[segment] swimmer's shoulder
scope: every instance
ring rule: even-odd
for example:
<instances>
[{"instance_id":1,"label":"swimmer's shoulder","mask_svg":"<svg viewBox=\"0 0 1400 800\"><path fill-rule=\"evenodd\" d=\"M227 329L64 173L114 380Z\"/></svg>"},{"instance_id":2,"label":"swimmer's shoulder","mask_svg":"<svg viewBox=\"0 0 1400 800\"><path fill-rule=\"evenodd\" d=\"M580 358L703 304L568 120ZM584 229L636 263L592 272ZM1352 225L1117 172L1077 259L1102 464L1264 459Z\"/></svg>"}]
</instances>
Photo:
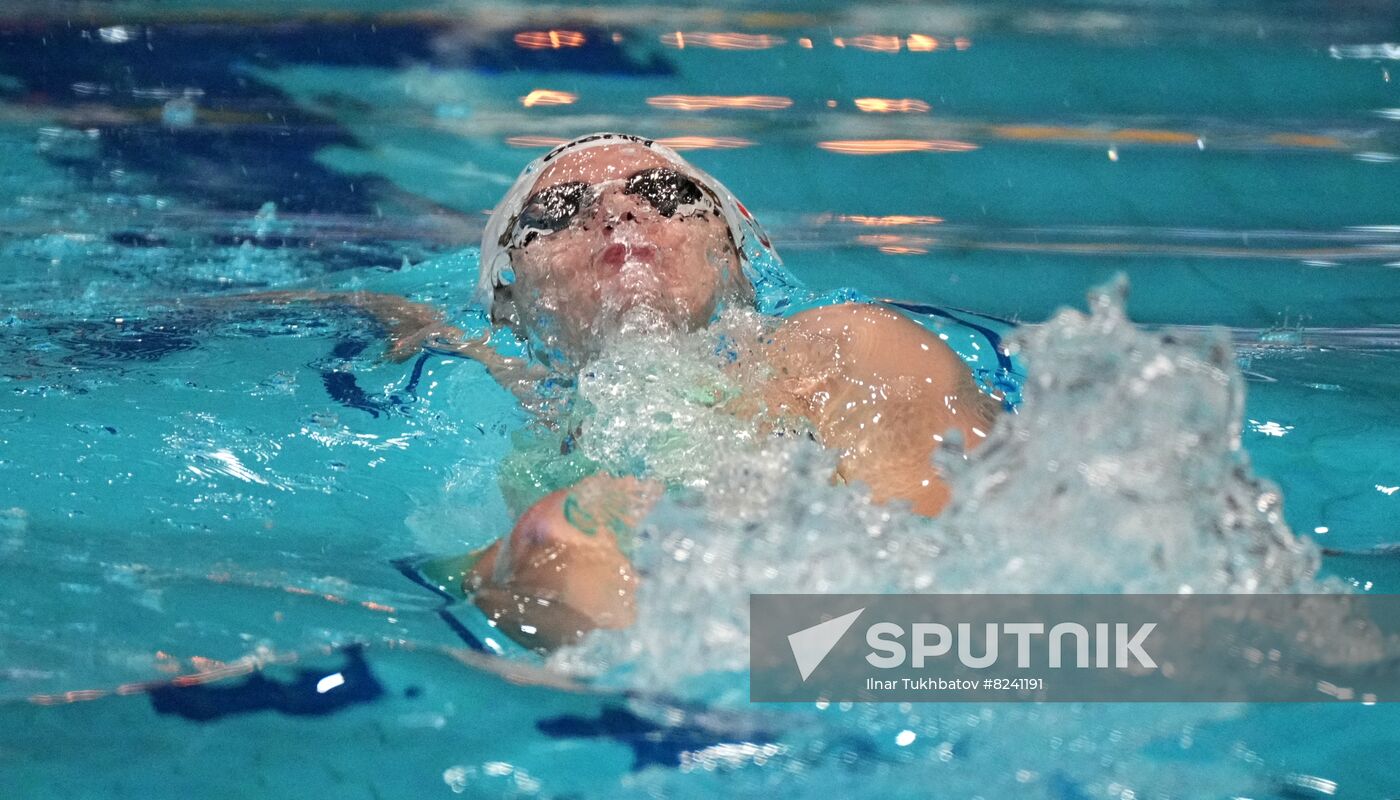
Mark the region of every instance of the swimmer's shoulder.
<instances>
[{"instance_id":1,"label":"swimmer's shoulder","mask_svg":"<svg viewBox=\"0 0 1400 800\"><path fill-rule=\"evenodd\" d=\"M795 411L813 421L828 444L841 441L858 442L873 434L881 417L887 417L884 429L905 431L911 443L952 428L959 428L968 439L991 426L999 405L978 387L972 373L962 359L935 334L895 310L873 304L847 303L807 310L791 317L775 332L766 354L772 374L767 397L770 407Z\"/></svg>"},{"instance_id":2,"label":"swimmer's shoulder","mask_svg":"<svg viewBox=\"0 0 1400 800\"><path fill-rule=\"evenodd\" d=\"M886 376L943 374L960 375L967 371L961 359L932 332L895 310L872 303L849 302L805 310L787 319L773 334L768 354L770 361L777 367L792 367L801 361L809 370L821 362L832 361L831 367L859 372L878 371Z\"/></svg>"}]
</instances>

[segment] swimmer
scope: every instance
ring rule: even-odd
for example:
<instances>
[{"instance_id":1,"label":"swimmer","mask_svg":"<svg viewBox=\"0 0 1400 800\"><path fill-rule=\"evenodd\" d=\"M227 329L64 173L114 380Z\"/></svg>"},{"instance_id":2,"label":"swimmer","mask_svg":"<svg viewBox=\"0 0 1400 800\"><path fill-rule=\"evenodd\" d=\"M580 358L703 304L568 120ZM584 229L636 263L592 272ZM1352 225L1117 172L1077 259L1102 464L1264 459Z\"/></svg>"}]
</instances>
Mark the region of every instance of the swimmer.
<instances>
[{"instance_id":1,"label":"swimmer","mask_svg":"<svg viewBox=\"0 0 1400 800\"><path fill-rule=\"evenodd\" d=\"M723 186L659 143L623 134L593 134L564 144L527 166L490 218L483 241L478 296L495 322L527 338L540 363L504 358L483 340L470 341L436 309L385 294L273 293L252 296L266 302L315 301L349 303L375 316L388 330L392 358L407 358L425 345L479 359L496 379L523 398L546 373L576 373L612 334L703 329L727 304L753 304L754 290L745 270L752 248L768 245L748 211ZM803 311L783 321L757 352L769 377L755 397L773 414L805 417L819 442L840 455L834 480L867 483L876 502L906 500L919 515L937 515L949 500L949 490L930 460L946 432L955 431L974 448L991 428L1000 403L979 389L966 365L942 341L912 320L880 305L848 303ZM594 629L627 627L634 618L638 578L619 541L662 495L662 484L644 477L596 474L544 496L520 516L509 535L462 563L463 589L501 629L526 646L548 649L572 642Z\"/></svg>"}]
</instances>

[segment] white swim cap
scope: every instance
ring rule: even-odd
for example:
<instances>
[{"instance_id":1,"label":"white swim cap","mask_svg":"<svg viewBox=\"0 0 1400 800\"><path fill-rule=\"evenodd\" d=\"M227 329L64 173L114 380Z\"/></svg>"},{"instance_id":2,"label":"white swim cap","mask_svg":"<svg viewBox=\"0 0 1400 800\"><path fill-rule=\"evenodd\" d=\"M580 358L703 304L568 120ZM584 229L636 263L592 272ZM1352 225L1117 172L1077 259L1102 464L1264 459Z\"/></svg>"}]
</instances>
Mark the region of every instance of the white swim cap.
<instances>
[{"instance_id":1,"label":"white swim cap","mask_svg":"<svg viewBox=\"0 0 1400 800\"><path fill-rule=\"evenodd\" d=\"M493 211L483 233L479 275L475 298L491 316L498 289L509 284L506 273L510 270L509 233L531 192L539 173L551 162L563 154L623 143L631 143L647 147L713 193L718 200L744 273L742 282L747 289L754 283L754 276L749 274L755 261L764 255L776 262L777 256L766 234L743 204L716 179L685 161L678 153L654 140L626 134L602 132L582 136L559 146L528 164Z\"/></svg>"}]
</instances>

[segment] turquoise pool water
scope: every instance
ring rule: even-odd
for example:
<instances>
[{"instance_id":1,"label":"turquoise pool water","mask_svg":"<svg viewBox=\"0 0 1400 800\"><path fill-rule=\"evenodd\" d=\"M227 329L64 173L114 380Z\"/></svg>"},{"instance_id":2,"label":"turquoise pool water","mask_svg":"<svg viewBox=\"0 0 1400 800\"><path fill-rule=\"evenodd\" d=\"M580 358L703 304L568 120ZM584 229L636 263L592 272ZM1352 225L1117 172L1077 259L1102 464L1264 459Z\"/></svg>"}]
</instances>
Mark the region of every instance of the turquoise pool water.
<instances>
[{"instance_id":1,"label":"turquoise pool water","mask_svg":"<svg viewBox=\"0 0 1400 800\"><path fill-rule=\"evenodd\" d=\"M234 314L210 298L269 287L368 288L435 302L465 323L484 213L539 148L593 129L622 129L669 139L738 194L770 230L791 274L816 292L845 288L941 312L998 333L1045 320L1121 272L1132 286L1127 311L1143 327L1223 325L1236 348L1246 397L1241 438L1256 473L1281 487L1287 526L1329 550L1321 570L1360 591L1397 590L1395 560L1368 551L1400 539L1394 520L1400 497L1400 193L1400 85L1396 11L1387 3L826 4L564 7L407 2L384 4L21 3L0 11L0 605L0 772L9 797L389 797L410 796L1377 797L1400 794L1394 766L1400 719L1389 706L1039 706L777 709L739 703L728 651L707 637L706 603L761 586L683 583L694 604L652 623L678 631L674 673L700 666L698 679L672 684L656 651L591 683L570 682L525 656L493 657L488 628L401 575L395 561L482 546L510 526L495 475L526 415L476 365L437 355L386 364L375 329L357 316L310 308ZM1087 591L1067 565L1077 559L1128 576L1140 566L1064 519L1026 515L1023 524L1057 545L1026 556L1046 565L1038 580ZM1110 403L1103 419L1146 442L1171 407ZM1028 586L953 561L939 579L1003 592ZM971 355L982 334L945 316L923 315ZM803 576L804 546L776 535L752 554L792 559ZM1212 576L1182 564L1119 587ZM1016 557L1014 538L988 541L988 562ZM854 564L832 580L879 583ZM1066 440L1073 458L1102 451ZM817 518L837 538L842 517Z\"/></svg>"}]
</instances>

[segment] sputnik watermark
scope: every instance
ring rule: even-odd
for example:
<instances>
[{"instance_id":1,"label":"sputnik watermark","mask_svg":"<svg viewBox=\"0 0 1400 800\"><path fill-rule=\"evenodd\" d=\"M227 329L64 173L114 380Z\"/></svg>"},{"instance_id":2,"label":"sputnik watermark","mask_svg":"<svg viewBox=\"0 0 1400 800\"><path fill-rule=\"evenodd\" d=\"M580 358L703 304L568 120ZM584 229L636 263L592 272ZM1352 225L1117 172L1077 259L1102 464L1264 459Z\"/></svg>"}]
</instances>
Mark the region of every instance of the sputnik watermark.
<instances>
[{"instance_id":1,"label":"sputnik watermark","mask_svg":"<svg viewBox=\"0 0 1400 800\"><path fill-rule=\"evenodd\" d=\"M1249 701L1349 700L1368 703L1400 699L1400 595L754 595L752 599L752 697L756 700L880 700Z\"/></svg>"},{"instance_id":2,"label":"sputnik watermark","mask_svg":"<svg viewBox=\"0 0 1400 800\"><path fill-rule=\"evenodd\" d=\"M1067 636L1075 640L1074 667L1127 668L1132 660L1142 668L1154 669L1158 665L1143 648L1146 639L1158 624L1154 622L1139 624L1129 637L1130 625L1123 623L1098 623L1094 625L1095 657L1091 660L1089 653L1091 636L1087 627L1075 622L1063 622L1051 627L1047 638L1046 667L1057 670L1063 666L1062 647ZM902 667L908 658L914 668L923 668L928 659L941 657L950 653L954 636L949 626L939 623L913 623L910 648L901 643L905 630L897 623L883 622L871 626L867 631L867 642L874 651L866 656L866 662L882 670ZM974 654L974 631L971 623L957 623L957 658L966 667L979 669L994 666L1001 654L999 644L1002 632L1015 638L1016 666L1023 670L1031 666L1033 637L1047 634L1044 623L986 623L982 632L984 644L981 654Z\"/></svg>"}]
</instances>

